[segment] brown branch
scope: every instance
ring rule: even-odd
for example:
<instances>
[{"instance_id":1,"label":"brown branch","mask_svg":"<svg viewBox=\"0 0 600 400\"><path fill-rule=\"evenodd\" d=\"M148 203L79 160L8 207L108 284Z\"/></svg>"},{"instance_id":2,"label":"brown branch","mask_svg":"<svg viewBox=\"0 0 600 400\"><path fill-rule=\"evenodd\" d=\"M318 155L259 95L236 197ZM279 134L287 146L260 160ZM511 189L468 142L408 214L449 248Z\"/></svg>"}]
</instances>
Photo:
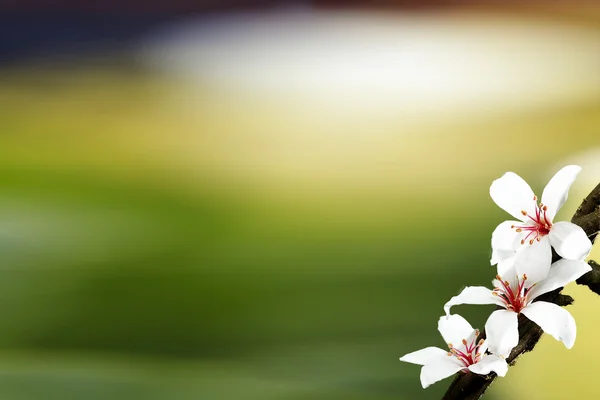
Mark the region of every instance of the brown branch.
<instances>
[{"instance_id":1,"label":"brown branch","mask_svg":"<svg viewBox=\"0 0 600 400\"><path fill-rule=\"evenodd\" d=\"M584 285L588 286L594 293L600 294L600 264L593 260L591 260L587 263L592 267L592 270L576 280L577 284Z\"/></svg>"},{"instance_id":2,"label":"brown branch","mask_svg":"<svg viewBox=\"0 0 600 400\"><path fill-rule=\"evenodd\" d=\"M480 398L495 379L497 374L493 373L487 376L483 376L469 372L461 372L456 377L441 400L476 400ZM593 243L600 229L600 183L583 201L572 218L572 222L582 227ZM539 326L522 315L519 315L519 343L512 351L507 360L510 365L514 364L519 356L533 349L541 337L543 332ZM586 285L593 291L600 294L600 265L594 261L590 261L591 271L577 280L577 284ZM572 304L573 300L570 296L561 294L562 287L545 294L536 299L564 306ZM553 262L561 258L553 252ZM485 338L485 333L481 333L480 338Z\"/></svg>"}]
</instances>

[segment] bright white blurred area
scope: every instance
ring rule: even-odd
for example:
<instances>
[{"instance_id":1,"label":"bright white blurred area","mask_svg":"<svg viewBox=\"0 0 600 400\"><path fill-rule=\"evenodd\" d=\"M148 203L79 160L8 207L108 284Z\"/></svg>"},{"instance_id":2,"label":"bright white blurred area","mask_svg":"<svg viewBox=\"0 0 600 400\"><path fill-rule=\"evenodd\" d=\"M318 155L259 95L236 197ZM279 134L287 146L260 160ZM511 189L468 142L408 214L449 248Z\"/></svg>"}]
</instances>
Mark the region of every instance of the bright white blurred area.
<instances>
[{"instance_id":1,"label":"bright white blurred area","mask_svg":"<svg viewBox=\"0 0 600 400\"><path fill-rule=\"evenodd\" d=\"M253 13L206 17L181 23L156 33L143 44L140 54L143 64L176 77L201 90L211 89L227 93L233 97L242 95L279 101L299 101L306 106L331 110L362 110L421 117L435 112L436 116L478 112L524 110L564 104L597 95L600 90L600 55L598 51L599 31L548 20L532 20L526 17L451 13L391 14L368 12L292 12L263 14Z\"/></svg>"}]
</instances>

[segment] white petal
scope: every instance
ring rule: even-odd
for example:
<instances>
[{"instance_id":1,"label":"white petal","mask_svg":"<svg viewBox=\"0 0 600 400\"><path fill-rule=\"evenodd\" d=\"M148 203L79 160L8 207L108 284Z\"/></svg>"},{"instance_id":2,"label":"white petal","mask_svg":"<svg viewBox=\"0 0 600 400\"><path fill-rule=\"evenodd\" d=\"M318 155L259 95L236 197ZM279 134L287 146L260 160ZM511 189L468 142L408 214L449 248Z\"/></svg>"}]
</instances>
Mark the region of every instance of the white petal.
<instances>
[{"instance_id":1,"label":"white petal","mask_svg":"<svg viewBox=\"0 0 600 400\"><path fill-rule=\"evenodd\" d=\"M523 249L519 251L515 259L515 267L518 277L522 278L523 274L528 276L524 287L529 287L536 283L541 281L547 277L552 263L552 254L549 237L545 236L541 238L540 242L535 241L532 245L525 243Z\"/></svg>"},{"instance_id":2,"label":"white petal","mask_svg":"<svg viewBox=\"0 0 600 400\"><path fill-rule=\"evenodd\" d=\"M504 377L508 370L508 366L505 360L499 356L493 355L483 355L480 361L468 367L471 372L483 375L486 375L492 372L496 372L497 376Z\"/></svg>"},{"instance_id":3,"label":"white petal","mask_svg":"<svg viewBox=\"0 0 600 400\"><path fill-rule=\"evenodd\" d=\"M423 349L407 354L400 358L400 361L421 365L423 365L440 360L443 358L448 358L448 352L436 347L428 347Z\"/></svg>"},{"instance_id":4,"label":"white petal","mask_svg":"<svg viewBox=\"0 0 600 400\"><path fill-rule=\"evenodd\" d=\"M563 286L574 281L592 269L586 262L579 260L573 260L561 259L553 264L546 279L533 286L528 294L529 300L532 300L541 295Z\"/></svg>"},{"instance_id":5,"label":"white petal","mask_svg":"<svg viewBox=\"0 0 600 400\"><path fill-rule=\"evenodd\" d=\"M504 281L508 280L511 286L516 285L518 282L517 278L517 274L515 266L515 260L519 253L514 253L512 256L504 260L497 265L497 275L501 277ZM495 278L493 281L494 287L500 287Z\"/></svg>"},{"instance_id":6,"label":"white petal","mask_svg":"<svg viewBox=\"0 0 600 400\"><path fill-rule=\"evenodd\" d=\"M547 215L550 221L552 221L557 212L558 212L567 199L569 190L572 184L581 170L581 167L574 165L570 165L559 170L547 184L542 194L541 202L547 206Z\"/></svg>"},{"instance_id":7,"label":"white petal","mask_svg":"<svg viewBox=\"0 0 600 400\"><path fill-rule=\"evenodd\" d=\"M592 247L591 241L581 227L570 222L562 221L554 224L551 229L549 235L552 246L555 248L556 252L564 258L574 260L581 260L586 258Z\"/></svg>"},{"instance_id":8,"label":"white petal","mask_svg":"<svg viewBox=\"0 0 600 400\"><path fill-rule=\"evenodd\" d=\"M492 235L491 243L492 249L492 256L490 261L491 265L494 265L513 255L520 245L520 241L524 238L525 232L518 233L510 226L519 226L525 224L520 221L505 221L497 226Z\"/></svg>"},{"instance_id":9,"label":"white petal","mask_svg":"<svg viewBox=\"0 0 600 400\"><path fill-rule=\"evenodd\" d=\"M445 359L437 360L422 367L420 377L423 388L426 388L430 385L438 381L450 376L463 369L464 365L457 360L456 357L449 356L445 356Z\"/></svg>"},{"instance_id":10,"label":"white petal","mask_svg":"<svg viewBox=\"0 0 600 400\"><path fill-rule=\"evenodd\" d=\"M491 353L505 357L508 357L513 348L517 345L519 340L518 327L518 316L515 312L506 310L495 310L489 317L485 325L486 336L487 336L486 342Z\"/></svg>"},{"instance_id":11,"label":"white petal","mask_svg":"<svg viewBox=\"0 0 600 400\"><path fill-rule=\"evenodd\" d=\"M495 180L490 187L490 195L496 204L517 219L524 221L528 220L521 212L525 211L530 215L535 215L536 203L533 192L529 185L519 176L512 172L507 172L500 178Z\"/></svg>"},{"instance_id":12,"label":"white petal","mask_svg":"<svg viewBox=\"0 0 600 400\"><path fill-rule=\"evenodd\" d=\"M461 316L456 314L452 315L439 317L438 325L438 329L446 343L451 343L455 345L460 344L463 339L467 339L473 334L474 330L468 321Z\"/></svg>"},{"instance_id":13,"label":"white petal","mask_svg":"<svg viewBox=\"0 0 600 400\"><path fill-rule=\"evenodd\" d=\"M576 336L576 327L575 320L568 311L555 304L541 301L538 301L527 306L521 311L526 317L537 324L544 332L549 334L557 340L562 341L568 349L572 348L574 344Z\"/></svg>"},{"instance_id":14,"label":"white petal","mask_svg":"<svg viewBox=\"0 0 600 400\"><path fill-rule=\"evenodd\" d=\"M453 297L443 306L447 316L450 314L450 308L455 305L466 304L475 304L479 305L488 304L492 304L503 305L502 301L496 296L492 295L492 291L486 287L467 287L458 295Z\"/></svg>"}]
</instances>

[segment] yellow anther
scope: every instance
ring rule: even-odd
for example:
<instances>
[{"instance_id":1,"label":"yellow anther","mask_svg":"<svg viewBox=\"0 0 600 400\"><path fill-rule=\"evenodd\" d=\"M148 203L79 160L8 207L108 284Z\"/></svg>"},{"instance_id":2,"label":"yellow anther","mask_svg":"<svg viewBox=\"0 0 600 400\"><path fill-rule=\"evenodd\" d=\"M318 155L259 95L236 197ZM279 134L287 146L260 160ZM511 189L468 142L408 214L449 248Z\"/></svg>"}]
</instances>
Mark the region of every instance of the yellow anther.
<instances>
[{"instance_id":1,"label":"yellow anther","mask_svg":"<svg viewBox=\"0 0 600 400\"><path fill-rule=\"evenodd\" d=\"M527 214L528 213L524 210L522 210L521 212L525 217Z\"/></svg>"},{"instance_id":2,"label":"yellow anther","mask_svg":"<svg viewBox=\"0 0 600 400\"><path fill-rule=\"evenodd\" d=\"M464 344L466 347L467 343L466 339L462 339L463 346Z\"/></svg>"},{"instance_id":3,"label":"yellow anther","mask_svg":"<svg viewBox=\"0 0 600 400\"><path fill-rule=\"evenodd\" d=\"M524 238L522 241L521 239L521 244L522 246L525 242Z\"/></svg>"},{"instance_id":4,"label":"yellow anther","mask_svg":"<svg viewBox=\"0 0 600 400\"><path fill-rule=\"evenodd\" d=\"M531 245L534 243L534 239L531 239L529 242L530 246Z\"/></svg>"},{"instance_id":5,"label":"yellow anther","mask_svg":"<svg viewBox=\"0 0 600 400\"><path fill-rule=\"evenodd\" d=\"M518 233L522 232L522 230L523 229L519 228L517 229L516 230L517 234Z\"/></svg>"}]
</instances>

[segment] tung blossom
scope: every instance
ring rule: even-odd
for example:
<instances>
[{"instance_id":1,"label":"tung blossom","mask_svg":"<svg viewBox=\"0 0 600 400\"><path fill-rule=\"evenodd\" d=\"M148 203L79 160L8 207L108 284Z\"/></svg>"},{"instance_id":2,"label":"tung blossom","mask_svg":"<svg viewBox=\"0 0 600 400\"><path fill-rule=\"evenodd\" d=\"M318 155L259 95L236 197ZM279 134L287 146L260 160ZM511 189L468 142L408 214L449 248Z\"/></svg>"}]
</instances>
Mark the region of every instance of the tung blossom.
<instances>
[{"instance_id":1,"label":"tung blossom","mask_svg":"<svg viewBox=\"0 0 600 400\"><path fill-rule=\"evenodd\" d=\"M570 283L591 270L590 266L583 261L562 259L552 264L547 277L540 276L539 270L530 267L531 275L522 269L523 265L514 262L515 256L498 265L498 270L504 270L503 276L498 275L493 282L495 288L491 290L484 287L467 287L458 295L453 297L444 305L444 309L448 315L452 306L462 304L495 304L505 309L493 311L485 325L488 340L501 346L513 348L518 342L518 315L522 314L535 323L544 331L563 343L569 350L574 345L576 334L576 325L574 319L568 311L555 304L542 301L533 302L539 296Z\"/></svg>"},{"instance_id":2,"label":"tung blossom","mask_svg":"<svg viewBox=\"0 0 600 400\"><path fill-rule=\"evenodd\" d=\"M422 365L420 379L423 388L452 375L460 371L469 371L479 374L486 375L494 371L500 376L505 376L508 368L505 358L512 349L501 349L505 353L487 354L488 342L483 339L478 341L479 331L474 329L461 315L450 315L439 318L438 329L448 346L448 351L435 347L429 347L407 354L399 359L402 361Z\"/></svg>"},{"instance_id":3,"label":"tung blossom","mask_svg":"<svg viewBox=\"0 0 600 400\"><path fill-rule=\"evenodd\" d=\"M492 265L499 263L512 256L516 252L524 252L517 262L536 265L542 275L546 275L551 264L551 245L562 258L572 260L583 260L591 250L592 244L582 228L570 222L565 221L553 222L554 217L567 199L570 187L581 170L580 166L570 165L559 170L548 183L543 191L540 204L530 187L521 177L512 172L508 172L493 182L490 188L490 194L495 203L519 221L506 221L500 224L494 231L492 235L492 256L490 261Z\"/></svg>"}]
</instances>

